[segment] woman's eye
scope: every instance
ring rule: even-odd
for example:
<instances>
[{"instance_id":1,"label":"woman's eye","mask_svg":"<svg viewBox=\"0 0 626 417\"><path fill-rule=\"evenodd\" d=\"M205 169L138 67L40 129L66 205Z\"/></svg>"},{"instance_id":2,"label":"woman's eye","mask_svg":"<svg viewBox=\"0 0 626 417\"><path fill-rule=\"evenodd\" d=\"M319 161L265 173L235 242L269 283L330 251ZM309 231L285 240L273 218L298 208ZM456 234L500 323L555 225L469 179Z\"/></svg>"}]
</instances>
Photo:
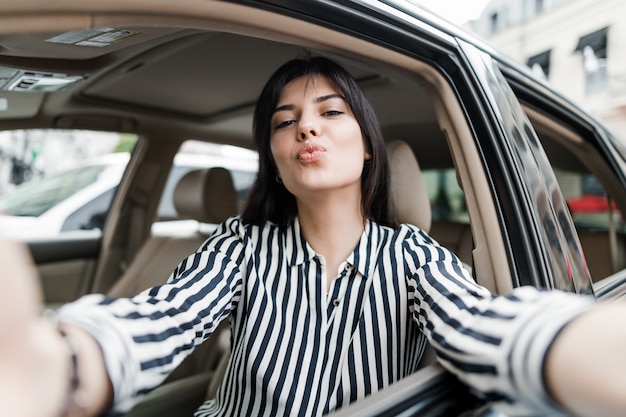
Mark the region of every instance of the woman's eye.
<instances>
[{"instance_id":1,"label":"woman's eye","mask_svg":"<svg viewBox=\"0 0 626 417\"><path fill-rule=\"evenodd\" d=\"M343 112L338 110L331 110L324 112L323 115L328 116L337 116L343 114Z\"/></svg>"},{"instance_id":2,"label":"woman's eye","mask_svg":"<svg viewBox=\"0 0 626 417\"><path fill-rule=\"evenodd\" d=\"M285 120L285 121L278 123L275 127L275 129L280 129L288 126L294 123L294 120Z\"/></svg>"}]
</instances>

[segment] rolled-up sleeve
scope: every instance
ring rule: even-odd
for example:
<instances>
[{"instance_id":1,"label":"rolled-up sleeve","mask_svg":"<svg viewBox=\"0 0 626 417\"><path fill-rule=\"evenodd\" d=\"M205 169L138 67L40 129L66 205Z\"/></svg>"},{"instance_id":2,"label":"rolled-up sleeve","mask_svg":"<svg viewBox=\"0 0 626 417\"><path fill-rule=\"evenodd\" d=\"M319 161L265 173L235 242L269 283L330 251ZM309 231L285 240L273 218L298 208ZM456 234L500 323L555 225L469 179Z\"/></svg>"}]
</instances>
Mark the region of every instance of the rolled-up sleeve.
<instances>
[{"instance_id":1,"label":"rolled-up sleeve","mask_svg":"<svg viewBox=\"0 0 626 417\"><path fill-rule=\"evenodd\" d=\"M497 295L476 284L467 270L452 252L440 246L421 230L410 226L403 226L413 230L403 244L405 266L413 317L432 344L442 365L471 387L477 395L495 403L497 408L509 415L561 415L561 411L548 394L544 379L544 362L547 351L562 328L574 318L591 307L595 302L592 297L556 291L540 290L530 286L517 288L507 295Z\"/></svg>"},{"instance_id":2,"label":"rolled-up sleeve","mask_svg":"<svg viewBox=\"0 0 626 417\"><path fill-rule=\"evenodd\" d=\"M131 298L112 298L101 295L88 295L62 307L58 313L58 320L82 327L92 335L101 347L106 366L114 389L114 403L112 414L124 413L132 407L139 398L161 383L177 365L212 333L219 324L236 306L241 294L244 257L244 230L238 218L232 218L223 223L218 229L196 252L185 259L178 265L166 284L149 289Z\"/></svg>"}]
</instances>

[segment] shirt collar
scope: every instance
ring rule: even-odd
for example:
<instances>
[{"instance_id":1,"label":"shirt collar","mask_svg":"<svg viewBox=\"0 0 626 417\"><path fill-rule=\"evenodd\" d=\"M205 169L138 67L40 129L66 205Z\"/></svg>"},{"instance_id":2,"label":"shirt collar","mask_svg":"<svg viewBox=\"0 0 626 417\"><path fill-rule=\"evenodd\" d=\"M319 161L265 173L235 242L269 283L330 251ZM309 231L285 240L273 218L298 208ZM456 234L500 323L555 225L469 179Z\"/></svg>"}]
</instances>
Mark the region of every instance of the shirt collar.
<instances>
[{"instance_id":1,"label":"shirt collar","mask_svg":"<svg viewBox=\"0 0 626 417\"><path fill-rule=\"evenodd\" d=\"M375 223L368 220L359 241L354 250L346 260L348 264L356 268L360 274L367 277L371 271L372 263L375 262L378 249L380 245L380 238L381 234L376 232L380 227ZM317 254L313 248L308 243L302 234L301 226L297 217L296 217L292 225L290 232L293 238L294 253L289 262L290 266L294 266L310 262Z\"/></svg>"}]
</instances>

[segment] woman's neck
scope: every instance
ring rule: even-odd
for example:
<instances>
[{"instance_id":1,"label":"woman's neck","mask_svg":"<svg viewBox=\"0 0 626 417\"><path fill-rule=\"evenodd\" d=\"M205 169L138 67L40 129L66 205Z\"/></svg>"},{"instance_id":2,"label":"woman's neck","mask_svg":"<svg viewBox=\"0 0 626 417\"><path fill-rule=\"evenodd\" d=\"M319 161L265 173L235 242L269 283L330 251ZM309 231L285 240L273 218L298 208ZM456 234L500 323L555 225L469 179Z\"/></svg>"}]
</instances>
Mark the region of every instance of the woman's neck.
<instances>
[{"instance_id":1,"label":"woman's neck","mask_svg":"<svg viewBox=\"0 0 626 417\"><path fill-rule=\"evenodd\" d=\"M335 276L339 265L347 259L357 245L364 230L365 222L360 205L360 198L357 204L350 204L349 201L356 201L346 197L342 198L329 199L306 204L298 201L298 218L304 237L314 250L325 258L327 266L328 285Z\"/></svg>"}]
</instances>

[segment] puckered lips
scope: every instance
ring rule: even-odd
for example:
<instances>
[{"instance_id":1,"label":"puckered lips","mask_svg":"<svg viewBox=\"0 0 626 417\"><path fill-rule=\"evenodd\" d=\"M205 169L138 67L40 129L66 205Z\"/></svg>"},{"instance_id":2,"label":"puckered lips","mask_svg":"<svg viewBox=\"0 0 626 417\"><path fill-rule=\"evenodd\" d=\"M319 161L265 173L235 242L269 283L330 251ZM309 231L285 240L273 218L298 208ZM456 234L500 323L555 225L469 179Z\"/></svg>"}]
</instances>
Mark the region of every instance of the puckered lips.
<instances>
[{"instance_id":1,"label":"puckered lips","mask_svg":"<svg viewBox=\"0 0 626 417\"><path fill-rule=\"evenodd\" d=\"M297 155L297 159L301 162L306 164L313 163L317 162L322 159L327 149L317 144L311 143L306 143L298 150Z\"/></svg>"}]
</instances>

